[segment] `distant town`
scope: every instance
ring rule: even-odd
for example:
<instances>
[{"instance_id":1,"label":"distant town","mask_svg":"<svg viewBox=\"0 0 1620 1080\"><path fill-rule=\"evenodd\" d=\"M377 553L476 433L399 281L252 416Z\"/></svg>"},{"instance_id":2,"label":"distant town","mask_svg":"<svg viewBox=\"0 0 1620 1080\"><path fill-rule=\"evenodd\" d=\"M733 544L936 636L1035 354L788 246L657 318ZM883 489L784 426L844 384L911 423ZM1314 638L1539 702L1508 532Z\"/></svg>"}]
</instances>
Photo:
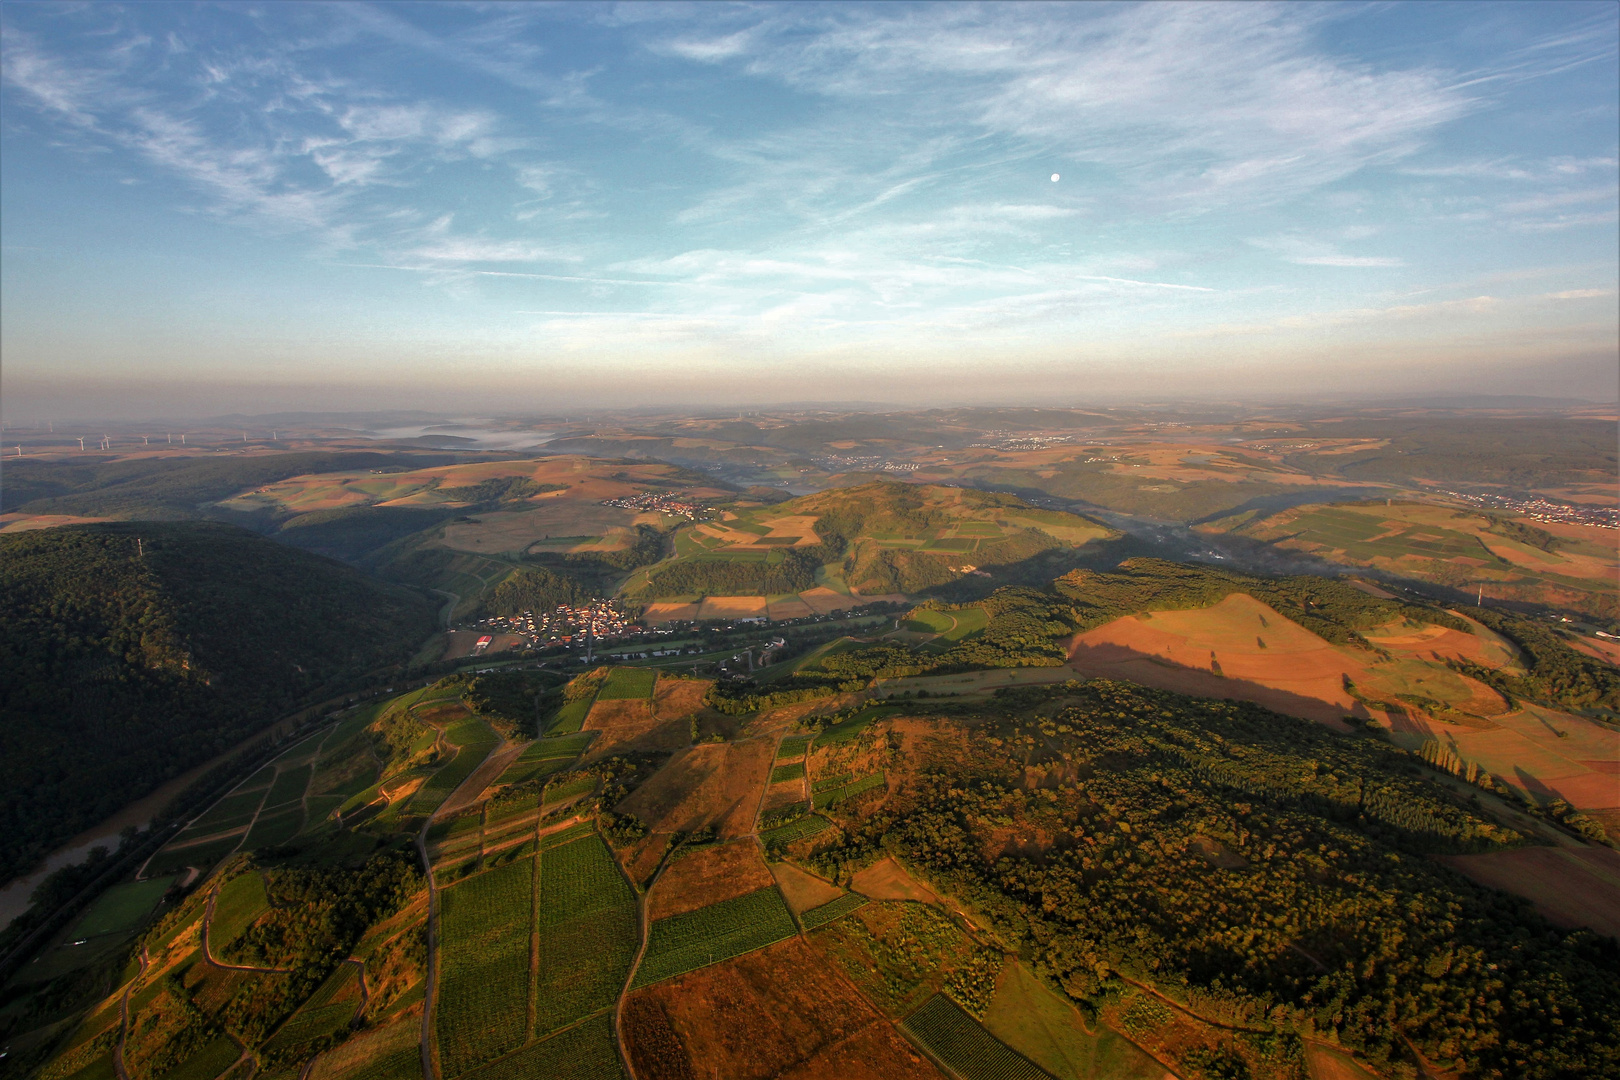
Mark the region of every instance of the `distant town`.
<instances>
[{"instance_id":1,"label":"distant town","mask_svg":"<svg viewBox=\"0 0 1620 1080\"><path fill-rule=\"evenodd\" d=\"M1470 494L1440 489L1441 493L1480 508L1505 511L1543 522L1586 525L1613 529L1620 528L1620 508L1587 506L1562 503L1538 497L1522 498L1491 494Z\"/></svg>"}]
</instances>

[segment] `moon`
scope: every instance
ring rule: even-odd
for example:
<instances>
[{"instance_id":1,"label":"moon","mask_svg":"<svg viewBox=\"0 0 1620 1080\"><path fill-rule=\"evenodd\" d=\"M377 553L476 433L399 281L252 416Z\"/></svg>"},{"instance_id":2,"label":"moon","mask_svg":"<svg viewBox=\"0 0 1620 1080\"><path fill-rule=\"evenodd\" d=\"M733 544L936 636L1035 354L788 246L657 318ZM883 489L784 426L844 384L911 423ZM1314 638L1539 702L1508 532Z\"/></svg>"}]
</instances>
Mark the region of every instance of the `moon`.
<instances>
[{"instance_id":1,"label":"moon","mask_svg":"<svg viewBox=\"0 0 1620 1080\"><path fill-rule=\"evenodd\" d=\"M1054 172L1051 176L1051 182L1055 183L1060 180L1060 174Z\"/></svg>"}]
</instances>

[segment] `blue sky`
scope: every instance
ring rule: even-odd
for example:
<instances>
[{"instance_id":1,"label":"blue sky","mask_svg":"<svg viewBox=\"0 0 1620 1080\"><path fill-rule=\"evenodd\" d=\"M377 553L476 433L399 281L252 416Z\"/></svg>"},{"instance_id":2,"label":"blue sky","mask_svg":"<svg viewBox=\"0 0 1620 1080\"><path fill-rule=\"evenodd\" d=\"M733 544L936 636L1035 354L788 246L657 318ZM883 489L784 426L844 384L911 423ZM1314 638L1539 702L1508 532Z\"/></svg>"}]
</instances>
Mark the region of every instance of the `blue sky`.
<instances>
[{"instance_id":1,"label":"blue sky","mask_svg":"<svg viewBox=\"0 0 1620 1080\"><path fill-rule=\"evenodd\" d=\"M1075 403L1101 397L1370 395L1446 391L1615 394L1620 6L1539 4L1077 5L4 4L0 128L5 414L372 405L534 410L580 404L830 401Z\"/></svg>"}]
</instances>

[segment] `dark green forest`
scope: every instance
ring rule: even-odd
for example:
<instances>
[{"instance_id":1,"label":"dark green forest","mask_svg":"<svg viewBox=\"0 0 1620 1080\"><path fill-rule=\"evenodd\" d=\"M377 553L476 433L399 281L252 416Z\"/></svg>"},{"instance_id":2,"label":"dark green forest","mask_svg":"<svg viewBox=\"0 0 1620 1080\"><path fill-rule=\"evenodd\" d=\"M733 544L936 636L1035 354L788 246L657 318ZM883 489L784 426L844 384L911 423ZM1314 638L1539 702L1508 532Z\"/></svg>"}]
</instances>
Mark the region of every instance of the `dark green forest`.
<instances>
[{"instance_id":1,"label":"dark green forest","mask_svg":"<svg viewBox=\"0 0 1620 1080\"><path fill-rule=\"evenodd\" d=\"M0 710L8 719L0 738L0 877L16 876L56 844L252 734L272 719L368 671L403 660L434 629L433 605L415 594L376 582L341 564L289 548L233 526L200 522L143 522L74 526L0 536Z\"/></svg>"},{"instance_id":2,"label":"dark green forest","mask_svg":"<svg viewBox=\"0 0 1620 1080\"><path fill-rule=\"evenodd\" d=\"M1550 927L1521 900L1477 886L1425 856L1480 851L1522 841L1431 780L1410 755L1372 738L1347 738L1249 704L1193 699L1122 683L1094 681L1002 692L992 705L951 709L972 727L965 748L925 763L915 784L867 816L847 819L845 839L814 857L825 873L842 874L887 850L922 868L991 921L1002 936L1083 1005L1096 1010L1129 981L1153 983L1249 1027L1329 1033L1372 1059L1412 1075L1407 1039L1431 1060L1478 1076L1519 1080L1615 1076L1620 1069L1620 952L1611 938ZM1004 836L1045 838L994 856Z\"/></svg>"}]
</instances>

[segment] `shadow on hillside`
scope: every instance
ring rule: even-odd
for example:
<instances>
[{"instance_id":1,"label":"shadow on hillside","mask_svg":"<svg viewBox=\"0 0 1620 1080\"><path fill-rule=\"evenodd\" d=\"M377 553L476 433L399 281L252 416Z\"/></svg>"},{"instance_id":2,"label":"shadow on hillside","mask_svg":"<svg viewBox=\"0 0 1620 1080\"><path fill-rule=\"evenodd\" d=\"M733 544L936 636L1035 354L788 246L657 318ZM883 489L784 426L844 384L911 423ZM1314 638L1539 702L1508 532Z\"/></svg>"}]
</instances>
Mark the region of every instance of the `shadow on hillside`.
<instances>
[{"instance_id":1,"label":"shadow on hillside","mask_svg":"<svg viewBox=\"0 0 1620 1080\"><path fill-rule=\"evenodd\" d=\"M1352 731L1354 723L1373 719L1371 714L1359 701L1347 705L1247 680L1226 677L1205 669L1186 666L1124 645L1077 643L1071 646L1069 664L1076 671L1087 676L1134 682L1149 687L1200 697L1250 702L1280 713L1314 721L1339 731ZM1346 717L1354 718L1350 725L1345 722Z\"/></svg>"}]
</instances>

